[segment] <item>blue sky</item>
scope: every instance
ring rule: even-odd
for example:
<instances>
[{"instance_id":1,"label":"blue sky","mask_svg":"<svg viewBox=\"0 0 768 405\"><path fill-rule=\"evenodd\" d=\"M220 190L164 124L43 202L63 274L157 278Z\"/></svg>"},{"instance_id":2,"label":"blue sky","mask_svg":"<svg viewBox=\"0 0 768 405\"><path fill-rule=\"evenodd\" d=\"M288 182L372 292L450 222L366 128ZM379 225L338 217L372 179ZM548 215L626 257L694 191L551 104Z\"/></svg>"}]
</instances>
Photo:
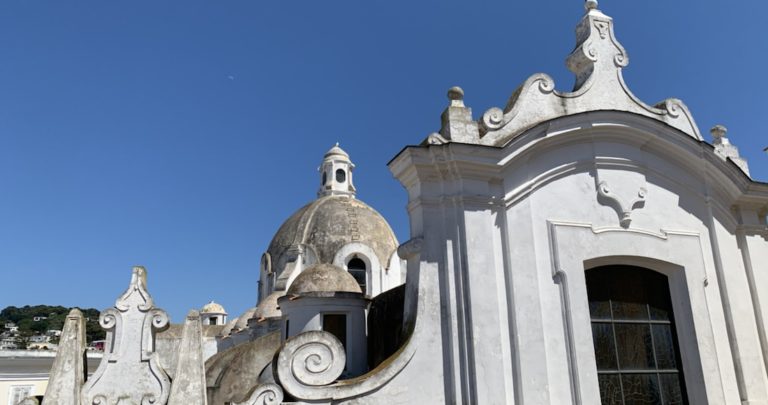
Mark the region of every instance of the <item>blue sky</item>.
<instances>
[{"instance_id":1,"label":"blue sky","mask_svg":"<svg viewBox=\"0 0 768 405\"><path fill-rule=\"evenodd\" d=\"M337 141L353 156L358 196L381 212L390 222L401 241L407 239L406 194L385 165L403 146L420 142L428 133L437 131L449 86L462 85L476 118L489 107L503 106L513 90L533 72L552 74L559 90L569 90L574 82L563 61L574 45L574 28L584 9L580 0L498 1L182 1L115 2L7 1L0 3L0 284L0 306L42 304L107 308L127 285L132 264L148 267L150 292L176 322L189 310L215 298L235 316L255 304L259 259L282 220L315 196L318 182L317 167L325 151ZM754 179L768 181L768 162L765 117L768 2L685 1L670 2L602 1L599 8L615 19L617 36L631 57L624 77L635 94L651 105L667 97L679 97L689 106L703 133L716 123L727 125L730 137L749 161Z\"/></svg>"}]
</instances>

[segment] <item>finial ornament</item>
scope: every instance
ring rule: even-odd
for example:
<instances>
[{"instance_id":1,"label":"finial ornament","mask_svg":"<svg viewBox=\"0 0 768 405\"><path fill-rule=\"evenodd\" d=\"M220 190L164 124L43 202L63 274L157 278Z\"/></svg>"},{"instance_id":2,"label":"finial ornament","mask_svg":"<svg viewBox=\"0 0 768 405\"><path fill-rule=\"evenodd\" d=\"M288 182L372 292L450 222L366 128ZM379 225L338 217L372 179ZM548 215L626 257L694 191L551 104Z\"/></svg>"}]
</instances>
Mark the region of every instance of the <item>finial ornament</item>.
<instances>
[{"instance_id":1,"label":"finial ornament","mask_svg":"<svg viewBox=\"0 0 768 405\"><path fill-rule=\"evenodd\" d=\"M450 101L451 100L463 100L464 96L464 92L462 88L458 86L452 86L448 91L447 95Z\"/></svg>"},{"instance_id":2,"label":"finial ornament","mask_svg":"<svg viewBox=\"0 0 768 405\"><path fill-rule=\"evenodd\" d=\"M598 5L598 1L596 0L586 0L585 3L585 9L588 11L593 9L597 9Z\"/></svg>"},{"instance_id":3,"label":"finial ornament","mask_svg":"<svg viewBox=\"0 0 768 405\"><path fill-rule=\"evenodd\" d=\"M728 130L725 126L719 124L714 126L709 130L713 138L712 144L713 144L716 154L725 160L729 159L739 167L743 172L749 176L748 162L742 157L741 157L737 147L731 143L729 139L726 135Z\"/></svg>"},{"instance_id":4,"label":"finial ornament","mask_svg":"<svg viewBox=\"0 0 768 405\"><path fill-rule=\"evenodd\" d=\"M725 137L727 133L727 128L724 126L719 124L714 126L710 129L710 132L712 136L716 141L721 139Z\"/></svg>"}]
</instances>

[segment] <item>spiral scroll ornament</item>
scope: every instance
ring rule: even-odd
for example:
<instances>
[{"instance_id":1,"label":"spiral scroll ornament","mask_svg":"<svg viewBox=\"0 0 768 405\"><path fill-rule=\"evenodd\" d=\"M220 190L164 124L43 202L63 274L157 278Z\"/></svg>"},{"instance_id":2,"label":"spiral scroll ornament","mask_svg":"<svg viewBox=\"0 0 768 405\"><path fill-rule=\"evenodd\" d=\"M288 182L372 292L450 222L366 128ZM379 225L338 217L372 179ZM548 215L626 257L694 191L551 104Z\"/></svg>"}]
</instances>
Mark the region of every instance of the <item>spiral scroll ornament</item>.
<instances>
[{"instance_id":1,"label":"spiral scroll ornament","mask_svg":"<svg viewBox=\"0 0 768 405\"><path fill-rule=\"evenodd\" d=\"M308 387L314 387L327 385L337 380L344 370L346 362L346 354L340 341L330 333L322 331L309 331L298 335L286 341L282 349L279 353L276 368L278 379L285 389L293 393L290 387L295 387L299 390Z\"/></svg>"},{"instance_id":2,"label":"spiral scroll ornament","mask_svg":"<svg viewBox=\"0 0 768 405\"><path fill-rule=\"evenodd\" d=\"M255 387L248 399L243 402L238 403L234 403L231 405L277 405L281 404L284 398L284 394L282 389L279 385L272 383L266 383Z\"/></svg>"},{"instance_id":3,"label":"spiral scroll ornament","mask_svg":"<svg viewBox=\"0 0 768 405\"><path fill-rule=\"evenodd\" d=\"M667 112L669 116L675 118L679 117L682 109L681 105L679 100L675 99L668 99L663 102L663 107Z\"/></svg>"},{"instance_id":4,"label":"spiral scroll ornament","mask_svg":"<svg viewBox=\"0 0 768 405\"><path fill-rule=\"evenodd\" d=\"M99 325L105 330L110 331L116 327L120 317L120 313L112 307L101 312L99 319Z\"/></svg>"},{"instance_id":5,"label":"spiral scroll ornament","mask_svg":"<svg viewBox=\"0 0 768 405\"><path fill-rule=\"evenodd\" d=\"M489 130L494 130L500 128L504 125L504 111L497 107L493 107L485 112L482 118L482 123L485 128Z\"/></svg>"}]
</instances>

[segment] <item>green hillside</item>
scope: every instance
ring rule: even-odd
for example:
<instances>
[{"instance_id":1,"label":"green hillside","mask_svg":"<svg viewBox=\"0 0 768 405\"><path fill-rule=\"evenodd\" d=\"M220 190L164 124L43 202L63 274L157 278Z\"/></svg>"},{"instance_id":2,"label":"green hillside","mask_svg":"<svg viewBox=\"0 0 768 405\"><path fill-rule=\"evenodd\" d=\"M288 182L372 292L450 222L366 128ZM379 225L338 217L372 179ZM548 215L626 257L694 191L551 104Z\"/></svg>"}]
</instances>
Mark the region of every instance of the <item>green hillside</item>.
<instances>
[{"instance_id":1,"label":"green hillside","mask_svg":"<svg viewBox=\"0 0 768 405\"><path fill-rule=\"evenodd\" d=\"M37 305L33 306L27 306L21 307L10 306L0 310L0 332L4 331L3 327L7 322L11 322L15 324L19 327L19 336L23 338L28 337L33 335L44 334L49 330L61 330L67 315L72 308L68 308L60 306ZM97 340L101 340L105 338L105 332L99 325L98 320L100 311L96 309L90 308L85 309L79 308L83 313L86 318L86 332L88 343ZM34 317L42 317L47 318L34 321Z\"/></svg>"}]
</instances>

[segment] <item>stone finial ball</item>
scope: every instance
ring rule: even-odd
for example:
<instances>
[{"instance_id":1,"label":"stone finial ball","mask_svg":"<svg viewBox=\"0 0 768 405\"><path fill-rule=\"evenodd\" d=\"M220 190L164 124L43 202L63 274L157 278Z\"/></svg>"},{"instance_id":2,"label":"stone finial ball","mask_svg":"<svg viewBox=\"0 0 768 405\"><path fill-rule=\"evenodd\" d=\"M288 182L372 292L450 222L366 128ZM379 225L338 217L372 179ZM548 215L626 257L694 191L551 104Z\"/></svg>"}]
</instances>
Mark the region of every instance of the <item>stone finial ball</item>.
<instances>
[{"instance_id":1,"label":"stone finial ball","mask_svg":"<svg viewBox=\"0 0 768 405\"><path fill-rule=\"evenodd\" d=\"M598 5L598 1L596 0L586 0L585 3L585 9L589 10L594 9L596 9Z\"/></svg>"},{"instance_id":2,"label":"stone finial ball","mask_svg":"<svg viewBox=\"0 0 768 405\"><path fill-rule=\"evenodd\" d=\"M710 132L713 137L713 138L717 139L721 138L725 136L727 132L727 128L724 126L719 124L714 126L710 129Z\"/></svg>"},{"instance_id":3,"label":"stone finial ball","mask_svg":"<svg viewBox=\"0 0 768 405\"><path fill-rule=\"evenodd\" d=\"M450 100L463 100L464 96L464 91L460 87L456 86L449 88L447 95Z\"/></svg>"}]
</instances>

